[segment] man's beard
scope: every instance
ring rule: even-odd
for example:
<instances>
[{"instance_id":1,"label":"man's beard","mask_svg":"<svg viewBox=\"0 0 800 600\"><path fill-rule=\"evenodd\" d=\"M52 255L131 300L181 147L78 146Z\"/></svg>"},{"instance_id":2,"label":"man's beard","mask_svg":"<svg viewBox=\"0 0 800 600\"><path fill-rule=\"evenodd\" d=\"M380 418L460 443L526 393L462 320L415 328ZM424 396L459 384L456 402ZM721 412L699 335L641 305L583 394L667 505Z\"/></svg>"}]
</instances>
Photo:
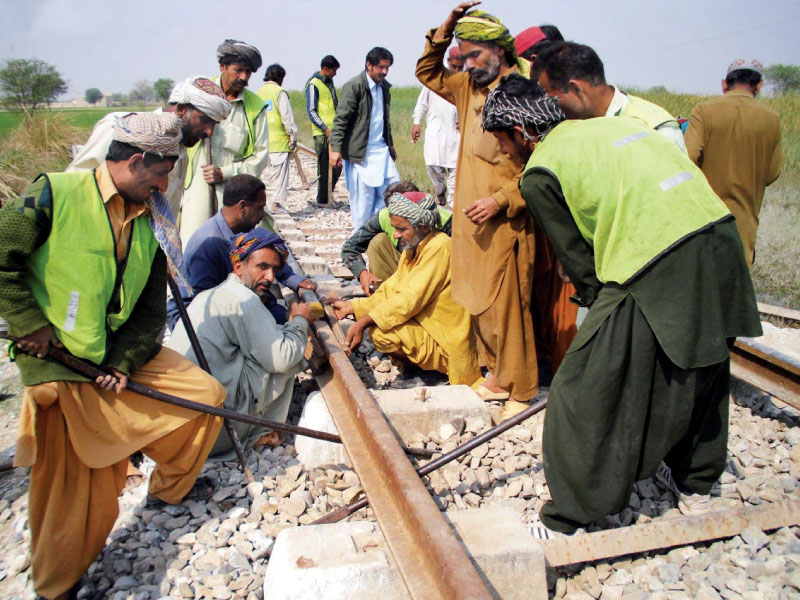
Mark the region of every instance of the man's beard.
<instances>
[{"instance_id":1,"label":"man's beard","mask_svg":"<svg viewBox=\"0 0 800 600\"><path fill-rule=\"evenodd\" d=\"M483 87L487 86L495 80L499 74L500 68L500 60L496 55L492 54L489 58L485 69L479 69L474 67L468 70L468 72L471 78L478 86Z\"/></svg>"},{"instance_id":2,"label":"man's beard","mask_svg":"<svg viewBox=\"0 0 800 600\"><path fill-rule=\"evenodd\" d=\"M402 239L398 240L398 245L401 251L408 251L413 253L417 248L421 242L423 238L419 233L415 231L414 237L407 242Z\"/></svg>"}]
</instances>

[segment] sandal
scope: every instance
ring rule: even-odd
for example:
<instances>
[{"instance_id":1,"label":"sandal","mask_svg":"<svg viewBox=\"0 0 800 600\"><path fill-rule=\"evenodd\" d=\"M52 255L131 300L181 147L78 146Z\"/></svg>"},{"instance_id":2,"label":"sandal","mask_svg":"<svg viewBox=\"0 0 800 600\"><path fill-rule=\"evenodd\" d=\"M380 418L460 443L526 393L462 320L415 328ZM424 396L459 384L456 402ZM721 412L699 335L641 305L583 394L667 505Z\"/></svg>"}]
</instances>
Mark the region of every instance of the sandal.
<instances>
[{"instance_id":1,"label":"sandal","mask_svg":"<svg viewBox=\"0 0 800 600\"><path fill-rule=\"evenodd\" d=\"M507 400L510 395L507 391L499 392L494 392L492 391L484 385L480 383L475 389L476 394L484 401L495 400Z\"/></svg>"}]
</instances>

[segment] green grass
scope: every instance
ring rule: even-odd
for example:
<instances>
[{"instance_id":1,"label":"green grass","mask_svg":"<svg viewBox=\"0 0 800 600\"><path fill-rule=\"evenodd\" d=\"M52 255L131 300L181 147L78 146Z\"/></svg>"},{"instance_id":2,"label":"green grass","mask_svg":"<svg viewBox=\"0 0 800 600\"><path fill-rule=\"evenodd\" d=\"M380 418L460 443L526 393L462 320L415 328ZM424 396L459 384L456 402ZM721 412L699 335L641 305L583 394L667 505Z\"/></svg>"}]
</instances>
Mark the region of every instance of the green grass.
<instances>
[{"instance_id":1,"label":"green grass","mask_svg":"<svg viewBox=\"0 0 800 600\"><path fill-rule=\"evenodd\" d=\"M140 107L103 107L101 108L81 108L53 109L51 112L65 115L66 121L81 130L91 130L96 122L105 115L110 112L123 111L131 111L140 110ZM8 134L22 123L24 119L22 112L18 111L0 111L0 138Z\"/></svg>"}]
</instances>

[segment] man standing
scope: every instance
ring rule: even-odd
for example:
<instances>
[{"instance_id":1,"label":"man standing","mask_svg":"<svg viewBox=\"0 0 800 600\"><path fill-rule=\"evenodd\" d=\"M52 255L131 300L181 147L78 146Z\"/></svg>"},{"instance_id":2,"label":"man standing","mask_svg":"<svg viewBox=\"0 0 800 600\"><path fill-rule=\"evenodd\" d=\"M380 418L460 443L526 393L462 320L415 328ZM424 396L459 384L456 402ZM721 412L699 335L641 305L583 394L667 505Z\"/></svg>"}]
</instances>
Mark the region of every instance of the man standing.
<instances>
[{"instance_id":1,"label":"man standing","mask_svg":"<svg viewBox=\"0 0 800 600\"><path fill-rule=\"evenodd\" d=\"M577 299L591 308L551 385L543 436L543 462L551 498L539 512L545 528L534 528L539 537L549 537L551 531L568 533L627 507L634 482L658 472L678 496L678 506L683 514L698 514L710 508L709 490L726 465L729 400L729 348L736 336L759 336L761 331L753 289L732 216L687 156L646 126L630 119L566 120L557 103L528 80L511 76L491 93L484 108L483 125L497 137L503 151L528 162L519 186L527 206L552 242L565 271L577 288Z\"/></svg>"},{"instance_id":2,"label":"man standing","mask_svg":"<svg viewBox=\"0 0 800 600\"><path fill-rule=\"evenodd\" d=\"M368 298L334 302L339 319L354 313L357 322L348 329L346 343L351 352L361 343L365 329L369 328L371 339L377 351L392 355L402 361L410 362L426 370L434 370L447 375L451 384L473 385L480 377L469 315L466 310L452 300L450 293L450 238L439 230L441 223L436 204L432 196L418 192L392 195L387 202L395 237L403 253L396 271Z\"/></svg>"},{"instance_id":3,"label":"man standing","mask_svg":"<svg viewBox=\"0 0 800 600\"><path fill-rule=\"evenodd\" d=\"M198 144L189 150L191 160L186 178L184 205L181 216L180 237L185 243L195 230L216 212L221 204L225 181L241 172L259 177L269 161L269 131L264 102L257 94L246 89L250 78L262 65L262 58L257 48L244 42L228 39L218 47L216 53L219 64L220 73L218 81L226 97L233 107L229 116L215 127L211 140L211 164L207 159L205 148ZM216 204L212 211L208 185L215 186Z\"/></svg>"},{"instance_id":4,"label":"man standing","mask_svg":"<svg viewBox=\"0 0 800 600\"><path fill-rule=\"evenodd\" d=\"M571 42L557 42L545 47L537 56L533 69L533 76L549 96L556 98L568 119L586 119L605 116L623 116L636 118L672 141L679 149L686 152L682 131L674 117L661 107L644 99L625 93L615 86L606 83L603 64L596 52L591 47Z\"/></svg>"},{"instance_id":5,"label":"man standing","mask_svg":"<svg viewBox=\"0 0 800 600\"><path fill-rule=\"evenodd\" d=\"M195 145L200 140L211 137L215 124L227 118L232 108L218 85L205 77L193 76L176 84L170 95L168 105L162 112L176 114L182 121L182 136L179 156L169 175L169 184L165 196L175 219L179 218L188 164L187 148ZM89 138L65 171L70 172L95 168L103 163L113 138L114 125L117 119L130 113L114 112L105 116L95 125Z\"/></svg>"},{"instance_id":6,"label":"man standing","mask_svg":"<svg viewBox=\"0 0 800 600\"><path fill-rule=\"evenodd\" d=\"M702 170L714 190L733 213L749 265L754 263L757 225L765 188L776 180L781 172L782 162L780 121L777 113L755 100L763 84L763 67L759 61L740 59L732 62L722 83L724 96L697 105L691 114L685 138L689 156Z\"/></svg>"},{"instance_id":7,"label":"man standing","mask_svg":"<svg viewBox=\"0 0 800 600\"><path fill-rule=\"evenodd\" d=\"M9 335L17 340L11 350L25 386L15 461L16 466L31 466L28 513L31 530L31 562L36 593L50 599L65 597L101 551L118 515L118 498L125 484L129 454L141 450L157 462L148 487L152 497L175 504L191 493L209 493L208 482L197 478L222 424L221 420L134 394L126 389L128 380L213 406L221 406L226 393L216 380L172 350L162 349L158 342L165 321L167 259L160 245L169 246L162 228L169 225L159 211L171 168L179 153L180 119L174 114L135 113L118 121L105 163L91 171L45 174L36 179L21 198L0 210L0 314L9 323ZM91 381L46 356L50 343L100 367L107 374ZM177 234L171 230L166 237L175 241Z\"/></svg>"},{"instance_id":8,"label":"man standing","mask_svg":"<svg viewBox=\"0 0 800 600\"><path fill-rule=\"evenodd\" d=\"M292 305L288 322L279 326L263 303L285 261L278 246L284 244L278 236L261 228L256 228L235 237L229 257L234 269L221 284L198 295L188 308L188 314L197 331L197 335L214 377L222 383L226 391L225 408L282 423L286 421L294 385L294 376L306 366L303 358L313 317L308 305L301 303ZM268 432L262 427L237 422L234 426L245 447L262 444L279 445L282 439L278 432ZM198 360L182 322L177 325L168 345L196 364ZM229 436L219 436L210 455L221 460L235 457Z\"/></svg>"},{"instance_id":9,"label":"man standing","mask_svg":"<svg viewBox=\"0 0 800 600\"><path fill-rule=\"evenodd\" d=\"M489 375L477 392L486 399L507 399L508 414L520 409L538 393L537 350L531 306L534 270L542 267L541 260L547 250L544 236L536 236L534 223L526 209L516 183L525 163L502 154L494 137L483 130L480 111L489 92L502 76L519 71L512 35L497 18L481 11L464 14L477 2L466 2L454 9L440 27L429 32L425 52L417 63L416 74L421 83L457 107L461 133L453 216L452 259L452 298L471 313L481 362L489 368ZM554 275L555 269L549 268L540 279L553 284L547 294L537 291L534 304L543 321L553 324L558 336L568 344L577 310L566 301L571 291ZM467 72L453 72L444 68L442 60L455 32ZM563 307L563 314L551 317L553 305Z\"/></svg>"},{"instance_id":10,"label":"man standing","mask_svg":"<svg viewBox=\"0 0 800 600\"><path fill-rule=\"evenodd\" d=\"M337 111L330 139L331 147L330 164L337 167L344 161L345 180L350 198L351 218L354 229L358 228L383 207L383 191L391 183L400 179L394 160L396 156L392 138L390 119L390 85L385 79L393 60L392 54L386 48L374 47L366 56L365 71L348 81L343 87L341 102Z\"/></svg>"},{"instance_id":11,"label":"man standing","mask_svg":"<svg viewBox=\"0 0 800 600\"><path fill-rule=\"evenodd\" d=\"M440 205L447 205L452 209L455 184L455 169L458 158L459 135L458 128L458 115L455 106L434 93L427 87L423 87L420 93L413 113L412 142L417 143L421 130L420 125L424 116L426 123L424 156L428 174L434 186L435 195ZM449 69L455 73L463 70L464 61L459 52L458 47L454 46L449 50L447 61Z\"/></svg>"},{"instance_id":12,"label":"man standing","mask_svg":"<svg viewBox=\"0 0 800 600\"><path fill-rule=\"evenodd\" d=\"M258 95L265 101L266 105L265 109L269 128L269 162L262 176L266 182L270 195L272 212L285 201L288 193L289 179L289 153L294 151L297 143L297 127L288 96L285 90L281 87L286 73L285 69L279 64L271 64L266 70L264 79L265 85L258 91Z\"/></svg>"},{"instance_id":13,"label":"man standing","mask_svg":"<svg viewBox=\"0 0 800 600\"><path fill-rule=\"evenodd\" d=\"M333 191L341 173L341 167L332 167L331 172L331 180L329 186L328 177L330 167L329 160L329 139L338 105L338 97L333 81L340 65L337 59L331 55L326 55L321 62L320 71L313 74L306 84L305 88L307 112L311 124L317 158L318 176L318 187L316 203L322 206L328 205L332 200L328 195L328 186Z\"/></svg>"}]
</instances>

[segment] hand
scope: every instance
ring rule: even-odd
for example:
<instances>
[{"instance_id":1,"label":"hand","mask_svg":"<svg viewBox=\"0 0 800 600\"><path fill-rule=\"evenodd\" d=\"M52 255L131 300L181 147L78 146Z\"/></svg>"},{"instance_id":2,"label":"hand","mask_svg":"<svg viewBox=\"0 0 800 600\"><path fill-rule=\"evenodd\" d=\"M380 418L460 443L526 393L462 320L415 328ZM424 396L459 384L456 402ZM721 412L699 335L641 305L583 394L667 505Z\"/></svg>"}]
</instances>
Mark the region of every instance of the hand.
<instances>
[{"instance_id":1,"label":"hand","mask_svg":"<svg viewBox=\"0 0 800 600\"><path fill-rule=\"evenodd\" d=\"M21 351L39 358L44 358L47 354L50 344L54 345L55 347L62 348L63 346L56 336L51 327L48 325L32 333L17 340L16 345Z\"/></svg>"},{"instance_id":2,"label":"hand","mask_svg":"<svg viewBox=\"0 0 800 600\"><path fill-rule=\"evenodd\" d=\"M329 128L327 128L324 132L326 138L329 138L331 133L331 129Z\"/></svg>"},{"instance_id":3,"label":"hand","mask_svg":"<svg viewBox=\"0 0 800 600\"><path fill-rule=\"evenodd\" d=\"M395 148L392 144L392 146L389 146L389 151L391 159L396 161L397 157L397 153Z\"/></svg>"},{"instance_id":4,"label":"hand","mask_svg":"<svg viewBox=\"0 0 800 600\"><path fill-rule=\"evenodd\" d=\"M127 387L128 379L127 375L113 368L106 367L105 370L111 372L104 376L98 376L95 381L99 386L107 390L113 390L119 393Z\"/></svg>"},{"instance_id":5,"label":"hand","mask_svg":"<svg viewBox=\"0 0 800 600\"><path fill-rule=\"evenodd\" d=\"M338 300L333 302L332 306L333 306L337 319L343 319L348 316L354 314L353 306L351 301L343 300Z\"/></svg>"},{"instance_id":6,"label":"hand","mask_svg":"<svg viewBox=\"0 0 800 600\"><path fill-rule=\"evenodd\" d=\"M297 139L295 138L290 138L289 143L289 148L290 152L294 152L296 150L297 144Z\"/></svg>"},{"instance_id":7,"label":"hand","mask_svg":"<svg viewBox=\"0 0 800 600\"><path fill-rule=\"evenodd\" d=\"M441 26L444 33L449 34L453 32L457 21L461 18L473 7L481 3L480 1L466 1L468 2L463 2L453 9Z\"/></svg>"},{"instance_id":8,"label":"hand","mask_svg":"<svg viewBox=\"0 0 800 600\"><path fill-rule=\"evenodd\" d=\"M314 317L312 312L308 304L300 302L302 303L296 303L291 305L289 320L290 320L296 316L299 316L306 319L310 326L314 321Z\"/></svg>"},{"instance_id":9,"label":"hand","mask_svg":"<svg viewBox=\"0 0 800 600\"><path fill-rule=\"evenodd\" d=\"M345 342L346 346L345 350L348 356L360 345L363 339L364 330L366 329L366 322L357 321L348 329Z\"/></svg>"},{"instance_id":10,"label":"hand","mask_svg":"<svg viewBox=\"0 0 800 600\"><path fill-rule=\"evenodd\" d=\"M313 281L309 279L304 280L298 284L298 288L300 288L308 290L316 290L317 286L316 285Z\"/></svg>"},{"instance_id":11,"label":"hand","mask_svg":"<svg viewBox=\"0 0 800 600\"><path fill-rule=\"evenodd\" d=\"M329 162L332 167L339 167L342 165L342 161L341 152L331 151L329 155Z\"/></svg>"},{"instance_id":12,"label":"hand","mask_svg":"<svg viewBox=\"0 0 800 600\"><path fill-rule=\"evenodd\" d=\"M500 211L500 207L496 200L491 196L476 200L471 206L464 211L464 213L474 224L478 225L484 223L496 215Z\"/></svg>"},{"instance_id":13,"label":"hand","mask_svg":"<svg viewBox=\"0 0 800 600\"><path fill-rule=\"evenodd\" d=\"M413 126L412 124L411 135L411 139L412 143L416 143L419 140L421 132L421 128L420 125L414 124Z\"/></svg>"},{"instance_id":14,"label":"hand","mask_svg":"<svg viewBox=\"0 0 800 600\"><path fill-rule=\"evenodd\" d=\"M370 284L378 284L383 283L381 279L377 277L366 269L361 271L358 277L361 287L364 292L366 296L370 296L372 292ZM371 286L375 289L379 286L378 285Z\"/></svg>"},{"instance_id":15,"label":"hand","mask_svg":"<svg viewBox=\"0 0 800 600\"><path fill-rule=\"evenodd\" d=\"M210 184L219 184L223 182L223 178L221 169L212 164L210 165L206 165L202 167L203 175L206 182Z\"/></svg>"}]
</instances>

